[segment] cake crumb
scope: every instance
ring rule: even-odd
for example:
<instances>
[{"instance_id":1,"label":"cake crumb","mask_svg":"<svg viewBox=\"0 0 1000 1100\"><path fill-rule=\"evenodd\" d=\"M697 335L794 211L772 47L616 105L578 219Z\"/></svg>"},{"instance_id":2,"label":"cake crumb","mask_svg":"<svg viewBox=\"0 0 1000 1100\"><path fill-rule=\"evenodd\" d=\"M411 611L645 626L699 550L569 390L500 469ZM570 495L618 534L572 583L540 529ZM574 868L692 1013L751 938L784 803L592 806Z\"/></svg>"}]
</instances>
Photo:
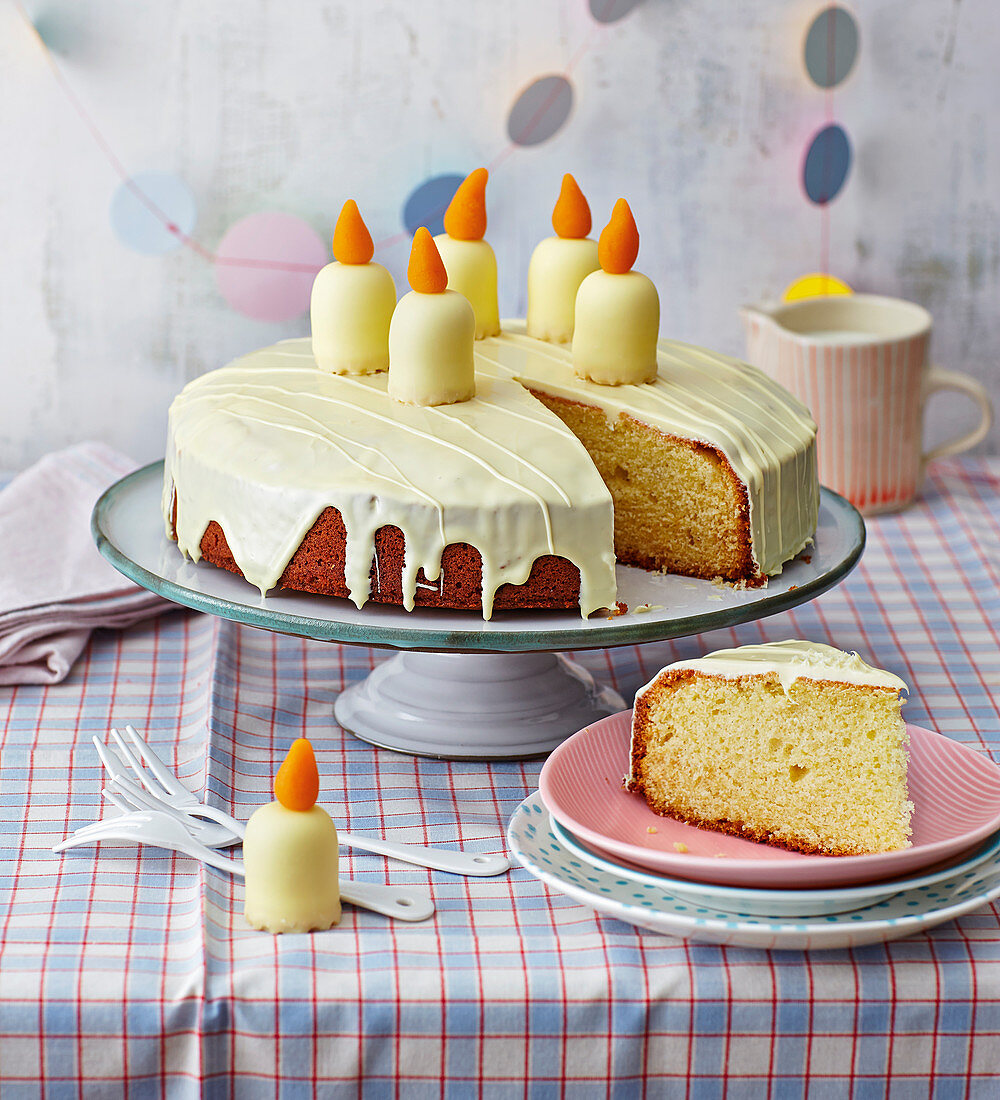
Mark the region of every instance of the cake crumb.
<instances>
[{"instance_id":1,"label":"cake crumb","mask_svg":"<svg viewBox=\"0 0 1000 1100\"><path fill-rule=\"evenodd\" d=\"M634 608L634 614L641 614L656 610L663 610L663 605L654 605L647 603L643 603Z\"/></svg>"},{"instance_id":2,"label":"cake crumb","mask_svg":"<svg viewBox=\"0 0 1000 1100\"><path fill-rule=\"evenodd\" d=\"M715 853L713 857L717 859L728 858L727 853Z\"/></svg>"},{"instance_id":3,"label":"cake crumb","mask_svg":"<svg viewBox=\"0 0 1000 1100\"><path fill-rule=\"evenodd\" d=\"M648 834L656 834L658 831L655 826L649 825L651 826L647 826L646 830Z\"/></svg>"},{"instance_id":4,"label":"cake crumb","mask_svg":"<svg viewBox=\"0 0 1000 1100\"><path fill-rule=\"evenodd\" d=\"M688 847L685 843L681 842L674 842L673 846L676 852L680 854L688 853Z\"/></svg>"}]
</instances>

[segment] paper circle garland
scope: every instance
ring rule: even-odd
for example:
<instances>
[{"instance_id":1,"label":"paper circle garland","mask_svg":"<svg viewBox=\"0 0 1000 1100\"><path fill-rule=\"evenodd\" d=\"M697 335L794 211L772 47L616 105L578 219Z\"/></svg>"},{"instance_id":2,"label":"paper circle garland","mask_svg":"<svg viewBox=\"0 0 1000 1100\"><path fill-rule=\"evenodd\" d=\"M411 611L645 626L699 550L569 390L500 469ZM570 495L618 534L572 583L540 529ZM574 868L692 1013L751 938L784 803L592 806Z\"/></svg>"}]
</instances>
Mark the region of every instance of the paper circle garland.
<instances>
[{"instance_id":1,"label":"paper circle garland","mask_svg":"<svg viewBox=\"0 0 1000 1100\"><path fill-rule=\"evenodd\" d=\"M329 259L327 247L310 225L298 217L280 212L267 212L248 216L232 226L219 244L215 257L215 275L220 292L232 308L244 315L262 321L282 322L297 318L308 311L313 278Z\"/></svg>"},{"instance_id":2,"label":"paper circle garland","mask_svg":"<svg viewBox=\"0 0 1000 1100\"><path fill-rule=\"evenodd\" d=\"M803 166L803 185L809 199L819 205L824 205L836 197L844 183L849 171L851 160L851 147L845 131L838 124L830 124L821 129L813 138L808 148Z\"/></svg>"},{"instance_id":3,"label":"paper circle garland","mask_svg":"<svg viewBox=\"0 0 1000 1100\"><path fill-rule=\"evenodd\" d=\"M843 7L829 6L819 13L809 27L804 44L804 59L807 72L816 85L821 88L831 88L841 83L851 71L857 57L859 38L858 27L853 16Z\"/></svg>"},{"instance_id":4,"label":"paper circle garland","mask_svg":"<svg viewBox=\"0 0 1000 1100\"><path fill-rule=\"evenodd\" d=\"M192 191L184 181L171 173L150 171L136 175L119 186L112 197L109 213L112 228L121 241L136 252L149 255L163 254L179 248L194 229L197 218L196 202Z\"/></svg>"},{"instance_id":5,"label":"paper circle garland","mask_svg":"<svg viewBox=\"0 0 1000 1100\"><path fill-rule=\"evenodd\" d=\"M554 135L564 124L571 110L573 101L573 87L564 75L549 75L538 79L521 92L509 114L507 128L510 140L516 145L525 146L540 144Z\"/></svg>"},{"instance_id":6,"label":"paper circle garland","mask_svg":"<svg viewBox=\"0 0 1000 1100\"><path fill-rule=\"evenodd\" d=\"M445 174L430 178L418 186L407 199L403 209L402 218L406 230L412 235L422 226L426 226L433 236L444 232L443 217L446 210L465 176L456 174Z\"/></svg>"}]
</instances>

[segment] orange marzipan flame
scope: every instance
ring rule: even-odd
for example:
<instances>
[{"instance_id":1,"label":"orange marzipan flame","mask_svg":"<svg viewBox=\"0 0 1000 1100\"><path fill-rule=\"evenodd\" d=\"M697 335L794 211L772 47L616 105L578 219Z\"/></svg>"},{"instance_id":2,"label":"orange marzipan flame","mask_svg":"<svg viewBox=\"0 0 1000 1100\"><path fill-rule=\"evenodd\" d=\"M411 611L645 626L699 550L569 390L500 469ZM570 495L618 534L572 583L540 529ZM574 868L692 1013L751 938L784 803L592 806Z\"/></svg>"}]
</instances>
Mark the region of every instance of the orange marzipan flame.
<instances>
[{"instance_id":1,"label":"orange marzipan flame","mask_svg":"<svg viewBox=\"0 0 1000 1100\"><path fill-rule=\"evenodd\" d=\"M488 170L484 168L477 168L460 184L444 216L444 227L447 234L454 239L469 240L481 240L485 235L487 224L485 197L485 190L488 178Z\"/></svg>"},{"instance_id":2,"label":"orange marzipan flame","mask_svg":"<svg viewBox=\"0 0 1000 1100\"><path fill-rule=\"evenodd\" d=\"M639 237L635 221L629 206L624 198L619 198L614 207L610 221L600 234L598 245L598 257L601 267L606 273L623 274L630 271L637 257L639 246Z\"/></svg>"},{"instance_id":3,"label":"orange marzipan flame","mask_svg":"<svg viewBox=\"0 0 1000 1100\"><path fill-rule=\"evenodd\" d=\"M582 239L587 237L592 227L592 218L590 209L586 199L573 176L567 172L563 178L560 194L552 212L552 226L558 237L566 239Z\"/></svg>"},{"instance_id":4,"label":"orange marzipan flame","mask_svg":"<svg viewBox=\"0 0 1000 1100\"><path fill-rule=\"evenodd\" d=\"M409 284L414 291L429 294L441 293L447 288L448 278L447 272L435 242L427 227L419 227L414 235L407 273Z\"/></svg>"},{"instance_id":5,"label":"orange marzipan flame","mask_svg":"<svg viewBox=\"0 0 1000 1100\"><path fill-rule=\"evenodd\" d=\"M333 238L333 253L336 260L342 264L351 265L361 265L370 262L374 253L374 244L369 231L361 215L355 200L349 199L344 204L337 221Z\"/></svg>"},{"instance_id":6,"label":"orange marzipan flame","mask_svg":"<svg viewBox=\"0 0 1000 1100\"><path fill-rule=\"evenodd\" d=\"M307 811L315 805L319 791L319 776L313 749L310 742L305 738L298 738L292 744L276 775L274 782L274 794L280 804L290 810Z\"/></svg>"}]
</instances>

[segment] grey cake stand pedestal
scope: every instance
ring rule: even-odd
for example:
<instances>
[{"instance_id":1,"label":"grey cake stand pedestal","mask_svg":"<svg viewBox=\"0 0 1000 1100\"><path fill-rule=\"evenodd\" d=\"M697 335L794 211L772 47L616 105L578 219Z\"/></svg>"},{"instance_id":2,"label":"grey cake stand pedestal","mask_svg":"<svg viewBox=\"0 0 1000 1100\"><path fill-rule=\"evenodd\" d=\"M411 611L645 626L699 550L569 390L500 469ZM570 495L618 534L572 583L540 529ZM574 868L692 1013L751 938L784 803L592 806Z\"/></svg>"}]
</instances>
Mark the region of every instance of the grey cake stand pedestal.
<instances>
[{"instance_id":1,"label":"grey cake stand pedestal","mask_svg":"<svg viewBox=\"0 0 1000 1100\"><path fill-rule=\"evenodd\" d=\"M618 566L619 597L630 609L624 616L582 618L571 612L501 612L488 622L471 612L369 605L360 611L347 601L282 591L264 598L241 578L213 566L185 561L165 533L160 511L162 461L133 472L107 490L94 507L91 529L100 552L128 578L176 603L250 625L306 638L399 650L362 681L340 693L333 710L338 723L356 736L378 746L400 752L451 759L520 759L545 754L575 731L628 705L612 688L601 685L562 651L636 644L701 633L769 616L813 599L848 575L862 553L866 534L861 516L846 500L823 488L815 543L762 588L745 590Z\"/></svg>"}]
</instances>

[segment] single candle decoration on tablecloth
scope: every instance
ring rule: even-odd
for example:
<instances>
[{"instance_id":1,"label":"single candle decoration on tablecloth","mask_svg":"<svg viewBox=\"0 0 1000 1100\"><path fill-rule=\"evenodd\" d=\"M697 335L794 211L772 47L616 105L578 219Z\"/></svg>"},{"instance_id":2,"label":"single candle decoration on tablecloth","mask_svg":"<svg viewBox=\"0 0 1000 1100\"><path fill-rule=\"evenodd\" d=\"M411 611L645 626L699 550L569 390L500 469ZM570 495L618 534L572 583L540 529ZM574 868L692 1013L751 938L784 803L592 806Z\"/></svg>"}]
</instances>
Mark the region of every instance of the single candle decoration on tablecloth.
<instances>
[{"instance_id":1,"label":"single candle decoration on tablecloth","mask_svg":"<svg viewBox=\"0 0 1000 1100\"><path fill-rule=\"evenodd\" d=\"M465 296L448 288L448 276L435 242L426 228L420 227L414 236L408 268L408 277L412 290L400 300L393 315L389 332L389 361L388 394L401 403L429 406L463 402L475 396L474 348L476 324L473 308Z\"/></svg>"},{"instance_id":2,"label":"single candle decoration on tablecloth","mask_svg":"<svg viewBox=\"0 0 1000 1100\"><path fill-rule=\"evenodd\" d=\"M601 269L586 276L581 283L576 299L573 344L573 364L577 376L605 385L635 384L652 381L657 375L657 344L659 325L659 298L654 285L646 276L632 270L639 249L639 235L628 203L621 198L615 204L611 219L599 237L598 252Z\"/></svg>"},{"instance_id":3,"label":"single candle decoration on tablecloth","mask_svg":"<svg viewBox=\"0 0 1000 1100\"><path fill-rule=\"evenodd\" d=\"M556 235L541 240L534 250L529 264L528 283L527 331L530 336L558 344L570 343L573 337L576 295L584 278L599 268L598 243L588 236L592 223L589 205L573 176L567 173L563 178L561 191L552 213L552 224Z\"/></svg>"},{"instance_id":4,"label":"single candle decoration on tablecloth","mask_svg":"<svg viewBox=\"0 0 1000 1100\"><path fill-rule=\"evenodd\" d=\"M319 777L312 746L306 738L299 738L293 743L274 780L275 801L257 809L249 819L243 844L245 875L245 918L252 927L273 933L319 931L335 926L341 919L338 840L335 825L325 810L315 804L319 791Z\"/></svg>"},{"instance_id":5,"label":"single candle decoration on tablecloth","mask_svg":"<svg viewBox=\"0 0 1000 1100\"><path fill-rule=\"evenodd\" d=\"M445 232L433 238L448 275L448 288L466 296L473 308L476 322L475 339L481 339L500 334L497 286L497 267L494 252L484 238L487 223L485 201L485 190L488 177L488 169L480 168L472 172L459 187L444 216Z\"/></svg>"},{"instance_id":6,"label":"single candle decoration on tablecloth","mask_svg":"<svg viewBox=\"0 0 1000 1100\"><path fill-rule=\"evenodd\" d=\"M354 200L347 200L338 218L333 240L334 262L325 266L316 276L311 293L311 317L313 354L319 368L334 374L369 374L388 369L388 334L390 318L396 303L396 290L391 276L384 266L371 262L374 251L372 239Z\"/></svg>"}]
</instances>

